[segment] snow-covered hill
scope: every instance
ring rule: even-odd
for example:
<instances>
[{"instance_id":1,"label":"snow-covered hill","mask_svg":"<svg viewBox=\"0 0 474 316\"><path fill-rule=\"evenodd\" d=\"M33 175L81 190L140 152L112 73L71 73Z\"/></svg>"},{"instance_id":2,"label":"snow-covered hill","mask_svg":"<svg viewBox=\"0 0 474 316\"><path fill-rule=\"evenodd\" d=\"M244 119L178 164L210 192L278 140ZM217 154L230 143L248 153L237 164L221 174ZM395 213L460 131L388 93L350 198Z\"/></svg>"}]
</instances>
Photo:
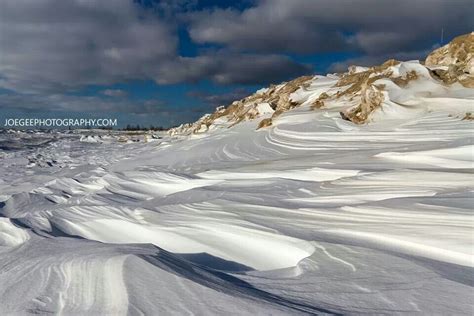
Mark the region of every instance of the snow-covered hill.
<instances>
[{"instance_id":1,"label":"snow-covered hill","mask_svg":"<svg viewBox=\"0 0 474 316\"><path fill-rule=\"evenodd\" d=\"M202 133L222 126L231 127L245 120L260 120L257 129L278 124L278 118L282 113L298 107L306 107L316 111L323 111L327 113L338 113L345 119L357 124L393 120L403 120L419 116L432 111L443 111L453 116L471 117L474 80L474 32L456 38L448 44L432 52L423 64L419 61L400 62L392 59L378 66L370 67L351 66L346 73L323 76L306 76L261 90L241 100L236 101L227 107L220 107L212 114L206 115L193 124L185 124L169 131L171 135L179 134Z\"/></svg>"},{"instance_id":2,"label":"snow-covered hill","mask_svg":"<svg viewBox=\"0 0 474 316\"><path fill-rule=\"evenodd\" d=\"M473 110L474 90L470 84L472 52L472 33L434 52L445 57L428 58L430 63L391 61L373 68L353 67L345 74L301 78L265 89L184 127L171 130L169 135L152 142L89 142L87 138L54 136L54 140L29 151L27 155L60 162L60 167L54 164L32 164L21 150L6 154L0 169L0 315L48 314L77 315L223 315L376 314L471 315L474 262L473 245Z\"/></svg>"}]
</instances>

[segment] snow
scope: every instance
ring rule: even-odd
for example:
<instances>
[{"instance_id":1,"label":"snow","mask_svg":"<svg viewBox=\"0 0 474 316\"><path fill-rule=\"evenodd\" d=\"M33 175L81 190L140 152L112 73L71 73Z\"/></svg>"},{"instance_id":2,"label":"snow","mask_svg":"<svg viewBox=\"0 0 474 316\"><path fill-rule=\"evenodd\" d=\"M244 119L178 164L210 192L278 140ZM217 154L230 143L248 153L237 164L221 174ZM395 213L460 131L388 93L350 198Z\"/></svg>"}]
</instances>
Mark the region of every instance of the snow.
<instances>
[{"instance_id":1,"label":"snow","mask_svg":"<svg viewBox=\"0 0 474 316\"><path fill-rule=\"evenodd\" d=\"M474 146L470 145L443 149L438 149L423 151L416 151L407 153L387 152L378 154L377 157L396 160L416 163L417 162L422 162L422 163L439 167L450 168L470 169L474 168L474 163L472 159L474 152Z\"/></svg>"},{"instance_id":2,"label":"snow","mask_svg":"<svg viewBox=\"0 0 474 316\"><path fill-rule=\"evenodd\" d=\"M0 218L0 247L4 246L5 247L12 247L20 245L27 241L29 237L28 233L12 224L9 218Z\"/></svg>"},{"instance_id":3,"label":"snow","mask_svg":"<svg viewBox=\"0 0 474 316\"><path fill-rule=\"evenodd\" d=\"M261 103L257 105L257 109L258 113L263 115L267 114L271 114L275 112L274 111L268 103Z\"/></svg>"},{"instance_id":4,"label":"snow","mask_svg":"<svg viewBox=\"0 0 474 316\"><path fill-rule=\"evenodd\" d=\"M315 76L311 83L293 93L290 99L302 102L300 106L280 115L269 128L255 130L260 119L244 121L230 128L216 124L198 134L185 134L187 126L151 143L140 142L124 143L100 135L41 135L52 140L37 148L5 153L0 170L0 313L5 315L34 313L123 315L184 314L214 315L226 313L247 315L330 314L471 314L474 259L472 202L473 168L472 121L462 120L463 114L472 108L473 91L458 85L442 86L424 75L420 63L410 62L394 66L400 74L415 70L421 77L402 88L384 80L386 99L367 124L356 125L341 118L338 111L352 105L350 100L337 100L316 111L309 106L323 92L332 93L337 76ZM258 104L258 111L263 117L272 114L270 104ZM35 158L35 165L25 168L29 161L26 157Z\"/></svg>"}]
</instances>

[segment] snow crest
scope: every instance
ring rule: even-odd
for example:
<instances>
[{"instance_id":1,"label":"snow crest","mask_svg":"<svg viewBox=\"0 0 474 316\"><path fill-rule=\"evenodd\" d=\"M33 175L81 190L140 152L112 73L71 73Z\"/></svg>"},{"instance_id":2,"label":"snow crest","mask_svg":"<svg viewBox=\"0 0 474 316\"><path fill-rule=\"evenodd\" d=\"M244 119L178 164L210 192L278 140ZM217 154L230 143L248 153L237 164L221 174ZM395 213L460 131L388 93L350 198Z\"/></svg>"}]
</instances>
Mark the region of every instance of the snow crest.
<instances>
[{"instance_id":1,"label":"snow crest","mask_svg":"<svg viewBox=\"0 0 474 316\"><path fill-rule=\"evenodd\" d=\"M438 66L392 61L376 67L353 67L345 74L304 77L265 89L189 124L146 142L103 135L41 135L52 140L28 152L12 151L2 156L0 191L0 315L47 314L79 315L234 314L238 315L377 314L471 314L474 277L472 194L473 166L472 121L474 90L466 85L465 74L452 82L444 80Z\"/></svg>"}]
</instances>

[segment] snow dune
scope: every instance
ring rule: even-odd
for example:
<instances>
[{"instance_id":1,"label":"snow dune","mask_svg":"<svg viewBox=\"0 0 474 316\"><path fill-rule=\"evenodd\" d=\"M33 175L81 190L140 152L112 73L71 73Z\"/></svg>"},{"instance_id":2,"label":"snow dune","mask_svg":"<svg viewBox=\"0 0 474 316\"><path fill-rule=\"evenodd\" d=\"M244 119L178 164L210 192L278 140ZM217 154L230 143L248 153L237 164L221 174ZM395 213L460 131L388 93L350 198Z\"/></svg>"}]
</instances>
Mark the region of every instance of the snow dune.
<instances>
[{"instance_id":1,"label":"snow dune","mask_svg":"<svg viewBox=\"0 0 474 316\"><path fill-rule=\"evenodd\" d=\"M54 144L35 149L34 158L53 157L62 163L61 167L32 165L18 152L7 157L1 167L0 198L0 314L126 315L181 314L216 315L225 313L266 315L331 314L471 314L474 263L472 202L473 172L472 121L463 118L464 112L472 106L473 91L457 84L443 88L426 74L419 63L409 62L392 67L400 76L414 70L420 73L419 82L411 82L403 89L385 82L388 97L373 115L371 123L357 125L342 119L339 113L347 100L334 102L316 111L310 106L322 92L332 92L337 79L333 76L315 77L290 95L302 105L282 113L266 128L256 130L259 120L244 120L230 129L224 119L196 134L178 133L151 143L96 143L69 137L59 137ZM271 115L271 105L263 104L256 108L263 118ZM55 157L67 152L68 157Z\"/></svg>"}]
</instances>

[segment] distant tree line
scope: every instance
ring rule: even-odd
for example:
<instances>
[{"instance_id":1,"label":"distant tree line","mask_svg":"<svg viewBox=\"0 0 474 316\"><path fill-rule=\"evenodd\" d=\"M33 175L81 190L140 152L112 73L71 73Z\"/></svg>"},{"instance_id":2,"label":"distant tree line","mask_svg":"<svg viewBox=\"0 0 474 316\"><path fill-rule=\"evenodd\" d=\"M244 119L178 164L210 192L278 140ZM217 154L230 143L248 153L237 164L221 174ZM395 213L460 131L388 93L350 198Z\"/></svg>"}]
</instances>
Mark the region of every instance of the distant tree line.
<instances>
[{"instance_id":1,"label":"distant tree line","mask_svg":"<svg viewBox=\"0 0 474 316\"><path fill-rule=\"evenodd\" d=\"M163 131L168 129L163 127L161 126L157 126L151 125L148 127L140 126L139 124L135 125L127 124L127 126L121 130L130 131Z\"/></svg>"}]
</instances>

